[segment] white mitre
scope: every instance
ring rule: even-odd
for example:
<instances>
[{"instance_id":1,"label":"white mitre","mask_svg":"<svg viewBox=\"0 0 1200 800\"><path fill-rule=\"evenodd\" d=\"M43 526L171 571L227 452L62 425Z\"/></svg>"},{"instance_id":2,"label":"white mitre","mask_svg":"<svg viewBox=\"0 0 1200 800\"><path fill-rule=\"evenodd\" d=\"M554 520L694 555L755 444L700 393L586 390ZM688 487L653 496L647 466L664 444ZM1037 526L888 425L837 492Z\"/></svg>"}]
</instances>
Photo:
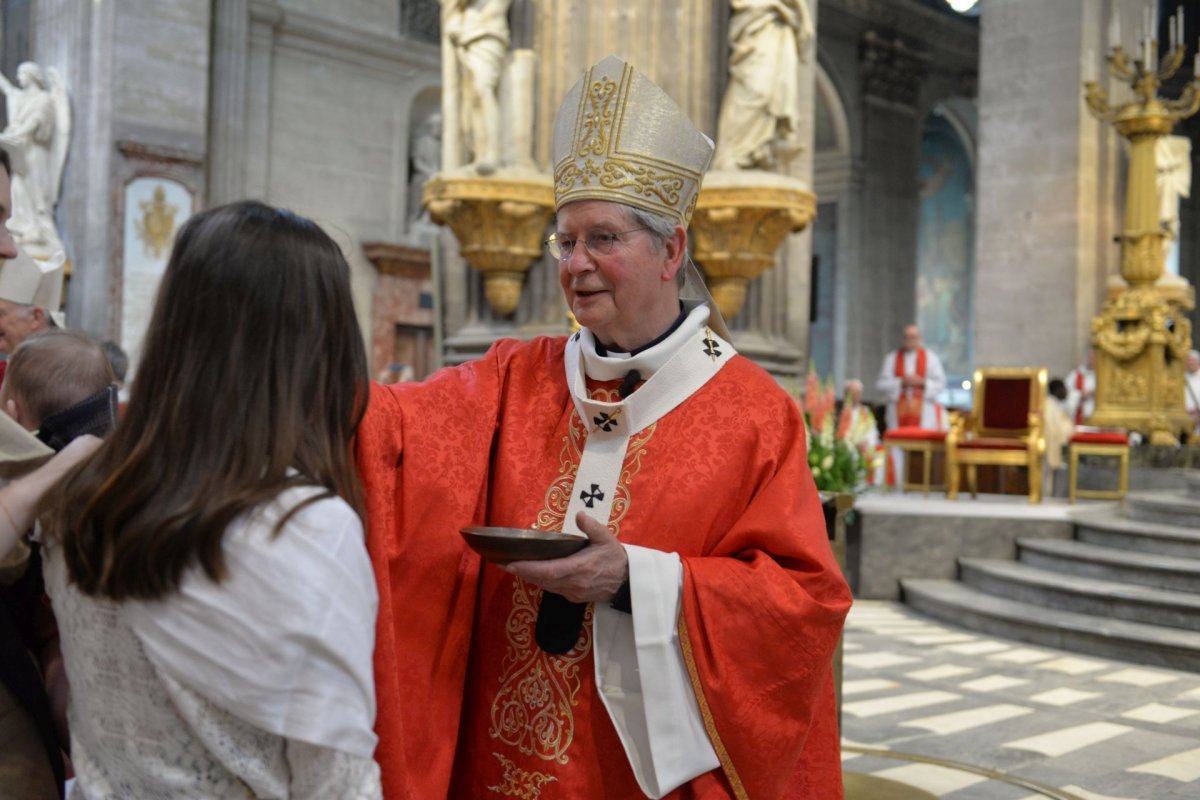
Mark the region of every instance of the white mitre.
<instances>
[{"instance_id":1,"label":"white mitre","mask_svg":"<svg viewBox=\"0 0 1200 800\"><path fill-rule=\"evenodd\" d=\"M0 267L0 298L15 303L40 307L51 313L57 312L61 304L66 256L61 250L45 262L37 260L18 248L18 257L5 261Z\"/></svg>"}]
</instances>

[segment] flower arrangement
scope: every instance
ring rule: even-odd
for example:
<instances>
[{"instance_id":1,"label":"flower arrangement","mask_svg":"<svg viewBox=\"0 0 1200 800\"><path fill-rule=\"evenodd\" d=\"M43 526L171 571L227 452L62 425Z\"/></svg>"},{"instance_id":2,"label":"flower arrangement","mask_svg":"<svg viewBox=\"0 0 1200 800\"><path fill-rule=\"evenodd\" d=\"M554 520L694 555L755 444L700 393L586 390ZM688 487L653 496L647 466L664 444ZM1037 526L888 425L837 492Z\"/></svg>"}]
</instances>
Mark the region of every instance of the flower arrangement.
<instances>
[{"instance_id":1,"label":"flower arrangement","mask_svg":"<svg viewBox=\"0 0 1200 800\"><path fill-rule=\"evenodd\" d=\"M822 491L841 492L856 492L865 488L881 454L873 443L871 433L874 427L874 418L867 409L859 404L859 398L850 392L839 414L837 410L834 387L831 379L823 383L811 366L805 381L804 393L795 399L805 420L808 461L817 488Z\"/></svg>"}]
</instances>

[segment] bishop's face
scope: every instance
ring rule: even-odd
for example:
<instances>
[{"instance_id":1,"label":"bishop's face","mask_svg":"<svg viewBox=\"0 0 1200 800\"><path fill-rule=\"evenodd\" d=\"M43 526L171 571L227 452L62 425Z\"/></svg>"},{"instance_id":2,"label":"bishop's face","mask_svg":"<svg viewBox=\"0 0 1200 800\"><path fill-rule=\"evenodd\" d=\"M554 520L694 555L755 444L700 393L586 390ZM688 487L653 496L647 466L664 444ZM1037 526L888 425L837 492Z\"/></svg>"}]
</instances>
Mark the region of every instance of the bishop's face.
<instances>
[{"instance_id":1,"label":"bishop's face","mask_svg":"<svg viewBox=\"0 0 1200 800\"><path fill-rule=\"evenodd\" d=\"M678 314L678 292L674 279L681 263L681 244L673 239L661 246L652 233L639 227L628 208L618 203L600 200L580 200L563 206L558 212L556 234L560 241L575 241L571 258L559 262L560 280L566 301L580 324L588 328L604 344L624 350L632 350L654 339L670 326ZM585 243L589 237L615 235L609 253L594 252Z\"/></svg>"}]
</instances>

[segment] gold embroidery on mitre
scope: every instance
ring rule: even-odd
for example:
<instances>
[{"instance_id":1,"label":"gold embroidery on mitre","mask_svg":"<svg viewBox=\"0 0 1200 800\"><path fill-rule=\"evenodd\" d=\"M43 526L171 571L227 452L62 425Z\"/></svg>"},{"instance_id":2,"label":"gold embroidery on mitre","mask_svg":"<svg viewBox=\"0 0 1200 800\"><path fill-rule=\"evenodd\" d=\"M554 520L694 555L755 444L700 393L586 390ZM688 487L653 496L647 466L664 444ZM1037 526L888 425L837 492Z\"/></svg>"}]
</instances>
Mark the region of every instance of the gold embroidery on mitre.
<instances>
[{"instance_id":1,"label":"gold embroidery on mitre","mask_svg":"<svg viewBox=\"0 0 1200 800\"><path fill-rule=\"evenodd\" d=\"M501 665L500 688L491 705L489 736L526 754L563 765L569 762L567 752L574 738L575 722L573 710L583 681L579 670L586 668L592 647L592 606L585 611L580 640L565 655L551 656L538 647L533 635L543 590L514 578L511 610L506 621L507 650ZM545 507L538 513L534 527L561 531L587 435L586 426L573 409L559 458L559 474L546 492ZM656 429L657 422L631 437L616 490L608 527L618 537L621 523L630 508L629 484L640 471L647 444ZM612 403L620 398L615 390L592 391L591 398Z\"/></svg>"},{"instance_id":2,"label":"gold embroidery on mitre","mask_svg":"<svg viewBox=\"0 0 1200 800\"><path fill-rule=\"evenodd\" d=\"M695 207L701 181L712 157L713 145L659 86L628 64L611 55L589 69L583 78L568 92L559 109L553 134L555 208L576 200L598 199L615 201L665 215L687 226Z\"/></svg>"},{"instance_id":3,"label":"gold embroidery on mitre","mask_svg":"<svg viewBox=\"0 0 1200 800\"><path fill-rule=\"evenodd\" d=\"M498 753L492 753L503 765L504 772L501 784L497 786L488 786L489 790L507 796L519 797L523 800L539 800L542 788L545 784L557 781L556 777L546 775L538 772L525 770L519 767L511 760Z\"/></svg>"}]
</instances>

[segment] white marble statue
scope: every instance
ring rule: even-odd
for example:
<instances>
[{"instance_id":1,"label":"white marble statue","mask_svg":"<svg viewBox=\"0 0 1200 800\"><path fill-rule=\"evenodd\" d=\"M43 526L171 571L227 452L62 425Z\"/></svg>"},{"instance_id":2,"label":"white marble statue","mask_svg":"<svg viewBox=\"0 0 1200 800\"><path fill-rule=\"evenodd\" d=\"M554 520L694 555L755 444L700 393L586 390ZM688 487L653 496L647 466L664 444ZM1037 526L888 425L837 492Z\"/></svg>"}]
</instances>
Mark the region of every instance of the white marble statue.
<instances>
[{"instance_id":1,"label":"white marble statue","mask_svg":"<svg viewBox=\"0 0 1200 800\"><path fill-rule=\"evenodd\" d=\"M54 219L54 210L58 200L70 132L70 112L66 89L57 71L53 67L45 71L32 61L18 66L16 86L0 74L0 89L6 96L7 126L0 134L0 145L9 153L13 169L11 185L13 204L12 214L8 226L18 244L35 257L47 258L63 248Z\"/></svg>"},{"instance_id":2,"label":"white marble statue","mask_svg":"<svg viewBox=\"0 0 1200 800\"><path fill-rule=\"evenodd\" d=\"M409 183L408 217L411 222L428 222L428 212L423 209L422 192L425 183L440 170L442 145L442 114L434 110L421 124L413 138L411 149L411 166Z\"/></svg>"},{"instance_id":3,"label":"white marble statue","mask_svg":"<svg viewBox=\"0 0 1200 800\"><path fill-rule=\"evenodd\" d=\"M454 50L460 84L459 107L461 140L469 156L468 163L496 164L499 160L501 139L498 91L509 48L508 10L513 0L442 0L446 5L443 19L445 35Z\"/></svg>"},{"instance_id":4,"label":"white marble statue","mask_svg":"<svg viewBox=\"0 0 1200 800\"><path fill-rule=\"evenodd\" d=\"M1184 136L1161 136L1156 142L1157 190L1160 223L1168 238L1164 242L1164 258L1168 272L1178 274L1177 242L1179 231L1179 199L1189 197L1191 177L1190 139Z\"/></svg>"},{"instance_id":5,"label":"white marble statue","mask_svg":"<svg viewBox=\"0 0 1200 800\"><path fill-rule=\"evenodd\" d=\"M729 24L730 78L721 106L713 168L718 170L761 169L775 171L799 151L798 130L801 113L799 91L800 63L806 60L805 52L815 33L806 0L731 0L732 13Z\"/></svg>"}]
</instances>

